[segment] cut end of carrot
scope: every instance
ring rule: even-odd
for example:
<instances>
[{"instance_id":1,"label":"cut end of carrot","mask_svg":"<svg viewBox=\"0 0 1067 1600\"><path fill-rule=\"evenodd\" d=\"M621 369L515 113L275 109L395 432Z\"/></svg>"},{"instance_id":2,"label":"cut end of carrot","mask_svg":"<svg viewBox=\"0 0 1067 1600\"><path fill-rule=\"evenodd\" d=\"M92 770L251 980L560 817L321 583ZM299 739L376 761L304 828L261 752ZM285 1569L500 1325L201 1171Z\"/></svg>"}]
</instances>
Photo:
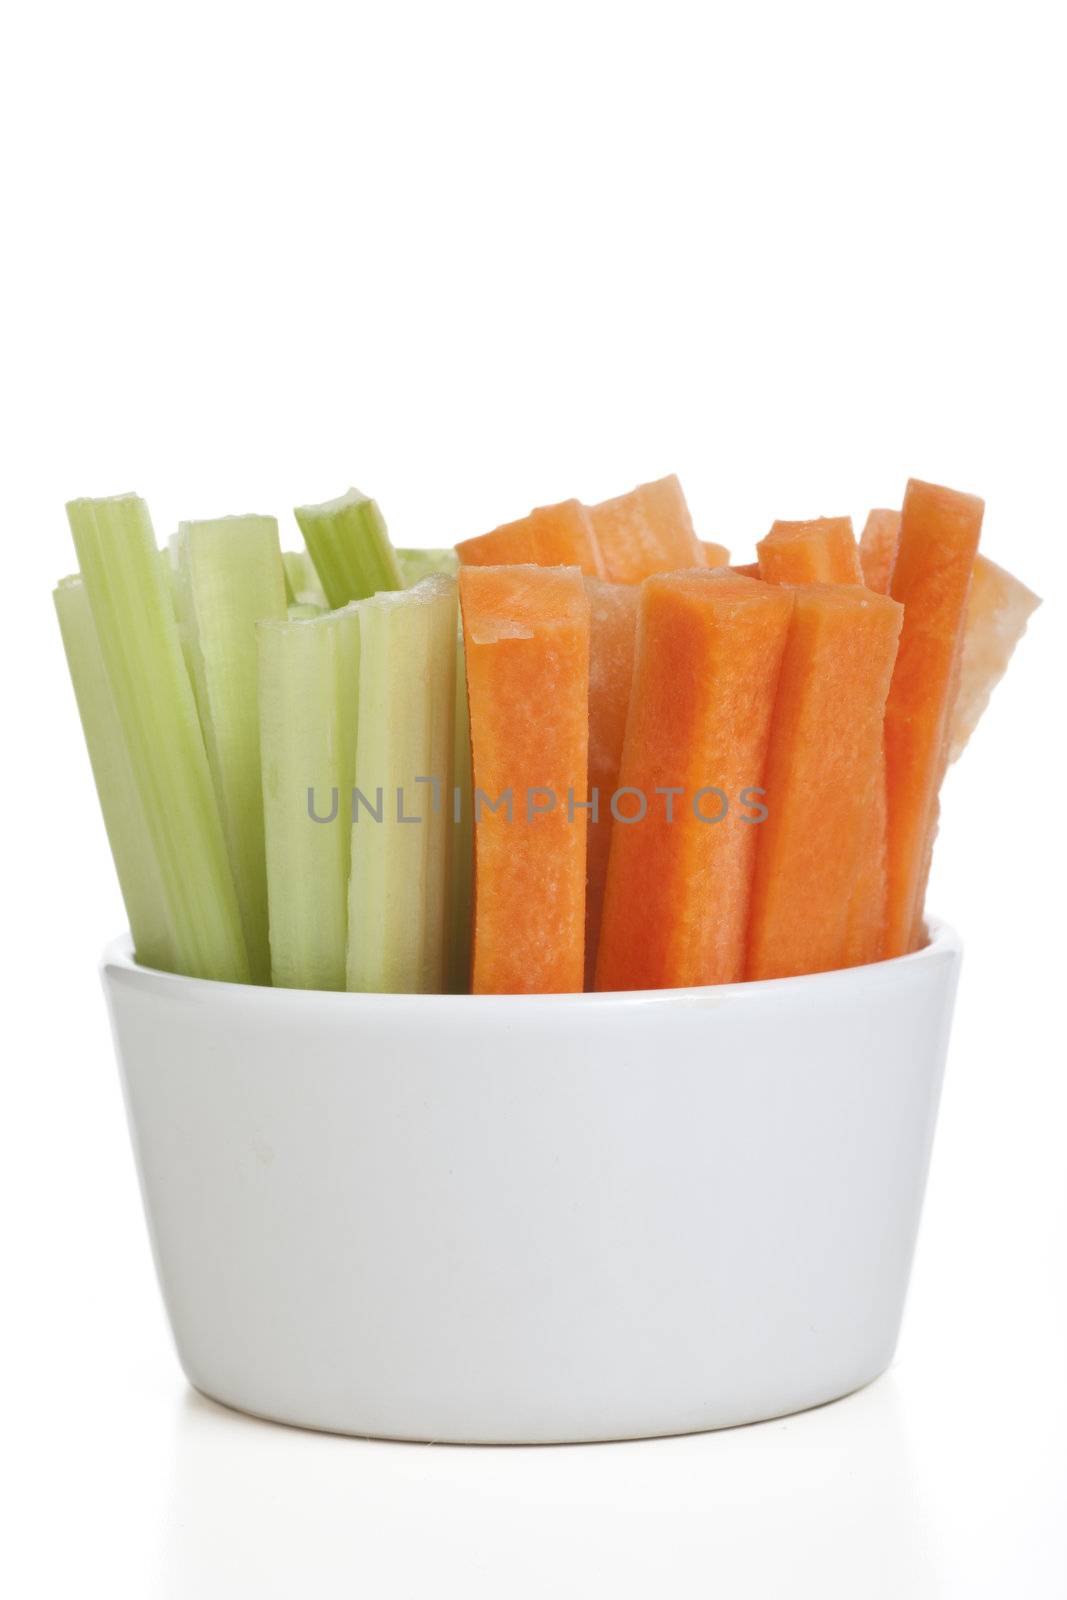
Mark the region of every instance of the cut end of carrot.
<instances>
[{"instance_id":1,"label":"cut end of carrot","mask_svg":"<svg viewBox=\"0 0 1067 1600\"><path fill-rule=\"evenodd\" d=\"M728 548L718 543L706 541L700 541L706 564L709 568L716 568L728 565L730 553Z\"/></svg>"},{"instance_id":2,"label":"cut end of carrot","mask_svg":"<svg viewBox=\"0 0 1067 1600\"><path fill-rule=\"evenodd\" d=\"M576 498L553 505L536 508L525 518L503 525L486 534L457 543L455 548L463 565L533 564L546 567L576 566L587 576L602 577L604 573L589 511Z\"/></svg>"},{"instance_id":3,"label":"cut end of carrot","mask_svg":"<svg viewBox=\"0 0 1067 1600\"><path fill-rule=\"evenodd\" d=\"M903 514L909 511L935 511L948 527L964 530L968 537L975 524L980 526L986 504L981 497L913 477L906 485Z\"/></svg>"},{"instance_id":4,"label":"cut end of carrot","mask_svg":"<svg viewBox=\"0 0 1067 1600\"><path fill-rule=\"evenodd\" d=\"M706 566L705 552L695 532L679 479L674 475L639 486L628 493L588 508L604 567L603 576L612 582L639 583L652 574Z\"/></svg>"},{"instance_id":5,"label":"cut end of carrot","mask_svg":"<svg viewBox=\"0 0 1067 1600\"><path fill-rule=\"evenodd\" d=\"M812 519L808 521L776 521L770 532L757 546L761 578L771 583L863 584L863 577L850 517Z\"/></svg>"},{"instance_id":6,"label":"cut end of carrot","mask_svg":"<svg viewBox=\"0 0 1067 1600\"><path fill-rule=\"evenodd\" d=\"M538 628L572 622L588 614L588 605L580 571L574 567L543 567L533 564L506 564L492 567L463 567L458 577L468 637L476 644L490 644L501 640L530 638Z\"/></svg>"}]
</instances>

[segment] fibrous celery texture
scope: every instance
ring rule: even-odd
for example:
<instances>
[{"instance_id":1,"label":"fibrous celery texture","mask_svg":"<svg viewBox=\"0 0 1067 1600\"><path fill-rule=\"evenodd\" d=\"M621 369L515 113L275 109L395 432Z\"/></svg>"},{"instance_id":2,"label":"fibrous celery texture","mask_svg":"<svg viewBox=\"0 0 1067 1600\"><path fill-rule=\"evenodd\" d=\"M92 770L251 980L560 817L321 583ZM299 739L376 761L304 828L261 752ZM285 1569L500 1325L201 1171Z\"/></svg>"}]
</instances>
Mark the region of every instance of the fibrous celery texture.
<instances>
[{"instance_id":1,"label":"fibrous celery texture","mask_svg":"<svg viewBox=\"0 0 1067 1600\"><path fill-rule=\"evenodd\" d=\"M173 966L186 975L246 982L251 973L221 819L192 687L183 657L173 605L145 503L133 494L111 499L71 501L67 511L109 690L156 866L163 915L173 941Z\"/></svg>"},{"instance_id":2,"label":"fibrous celery texture","mask_svg":"<svg viewBox=\"0 0 1067 1600\"><path fill-rule=\"evenodd\" d=\"M357 606L303 620L265 621L258 625L262 786L265 821L272 983L283 988L345 989L350 849L350 798L354 778L360 668L360 626Z\"/></svg>"},{"instance_id":3,"label":"fibrous celery texture","mask_svg":"<svg viewBox=\"0 0 1067 1600\"><path fill-rule=\"evenodd\" d=\"M311 558L306 549L294 552L283 552L282 559L286 577L287 597L291 604L313 604L323 611L329 608Z\"/></svg>"},{"instance_id":4,"label":"fibrous celery texture","mask_svg":"<svg viewBox=\"0 0 1067 1600\"><path fill-rule=\"evenodd\" d=\"M381 513L375 501L352 488L338 499L318 505L297 507L295 514L324 593L330 606L336 608L381 592L403 589L404 580Z\"/></svg>"},{"instance_id":5,"label":"fibrous celery texture","mask_svg":"<svg viewBox=\"0 0 1067 1600\"><path fill-rule=\"evenodd\" d=\"M285 580L276 521L273 517L249 515L182 523L176 540L177 572L174 594L182 643L192 680L233 872L253 982L270 982L268 913L259 735L257 621L286 617Z\"/></svg>"},{"instance_id":6,"label":"fibrous celery texture","mask_svg":"<svg viewBox=\"0 0 1067 1600\"><path fill-rule=\"evenodd\" d=\"M84 584L78 576L61 581L53 596L99 801L129 921L136 959L144 965L174 971L178 960L158 865L116 707L112 696Z\"/></svg>"},{"instance_id":7,"label":"fibrous celery texture","mask_svg":"<svg viewBox=\"0 0 1067 1600\"><path fill-rule=\"evenodd\" d=\"M427 576L438 574L456 576L459 566L458 556L453 548L426 549L397 549L396 554L405 585L410 588Z\"/></svg>"},{"instance_id":8,"label":"fibrous celery texture","mask_svg":"<svg viewBox=\"0 0 1067 1600\"><path fill-rule=\"evenodd\" d=\"M431 576L410 590L371 598L359 604L361 648L359 710L349 906L347 988L367 992L440 992L445 984L448 925L447 898L454 734L457 616L456 581Z\"/></svg>"}]
</instances>

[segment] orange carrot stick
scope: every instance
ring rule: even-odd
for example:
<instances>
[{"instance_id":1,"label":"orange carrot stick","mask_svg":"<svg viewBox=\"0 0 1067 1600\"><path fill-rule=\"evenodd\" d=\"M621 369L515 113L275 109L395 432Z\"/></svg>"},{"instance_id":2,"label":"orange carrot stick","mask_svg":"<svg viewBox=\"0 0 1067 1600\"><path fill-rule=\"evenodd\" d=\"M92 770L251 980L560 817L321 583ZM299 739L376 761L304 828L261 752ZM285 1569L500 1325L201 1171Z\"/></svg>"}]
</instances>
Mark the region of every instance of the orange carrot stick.
<instances>
[{"instance_id":1,"label":"orange carrot stick","mask_svg":"<svg viewBox=\"0 0 1067 1600\"><path fill-rule=\"evenodd\" d=\"M602 576L613 582L639 583L650 574L705 567L705 553L693 529L691 518L679 480L674 475L640 486L626 494L588 508L604 565Z\"/></svg>"},{"instance_id":2,"label":"orange carrot stick","mask_svg":"<svg viewBox=\"0 0 1067 1600\"><path fill-rule=\"evenodd\" d=\"M457 543L456 548L461 563L468 565L498 565L518 563L533 563L545 566L578 566L586 575L603 577L604 573L589 510L573 499L553 505L537 508L525 518L501 526L489 533Z\"/></svg>"},{"instance_id":3,"label":"orange carrot stick","mask_svg":"<svg viewBox=\"0 0 1067 1600\"><path fill-rule=\"evenodd\" d=\"M718 543L700 540L706 564L708 568L716 568L728 565L730 552L727 548Z\"/></svg>"},{"instance_id":4,"label":"orange carrot stick","mask_svg":"<svg viewBox=\"0 0 1067 1600\"><path fill-rule=\"evenodd\" d=\"M892 957L916 948L923 939L923 906L937 819L938 793L947 762L949 726L958 680L969 590L984 508L981 499L912 479L905 493L898 552L892 579L892 596L906 606L898 656L886 708L885 729L887 784L887 904L885 955Z\"/></svg>"},{"instance_id":5,"label":"orange carrot stick","mask_svg":"<svg viewBox=\"0 0 1067 1600\"><path fill-rule=\"evenodd\" d=\"M718 571L664 575L648 579L642 587L633 683L621 768L619 800L613 828L596 975L598 991L737 982L743 976L745 931L756 834L750 791L761 786L778 670L793 603L791 591Z\"/></svg>"},{"instance_id":6,"label":"orange carrot stick","mask_svg":"<svg viewBox=\"0 0 1067 1600\"><path fill-rule=\"evenodd\" d=\"M745 971L750 980L828 971L843 965L851 893L882 774L882 724L902 620L902 606L861 587L820 585L793 588L794 606L778 683L764 784L767 818L758 828Z\"/></svg>"},{"instance_id":7,"label":"orange carrot stick","mask_svg":"<svg viewBox=\"0 0 1067 1600\"><path fill-rule=\"evenodd\" d=\"M760 563L757 561L752 563L738 564L730 566L730 571L738 575L745 576L755 579L761 579Z\"/></svg>"},{"instance_id":8,"label":"orange carrot stick","mask_svg":"<svg viewBox=\"0 0 1067 1600\"><path fill-rule=\"evenodd\" d=\"M865 586L876 592L886 594L890 592L892 574L898 548L901 516L899 511L888 509L875 509L870 511L860 541L860 559Z\"/></svg>"},{"instance_id":9,"label":"orange carrot stick","mask_svg":"<svg viewBox=\"0 0 1067 1600\"><path fill-rule=\"evenodd\" d=\"M586 853L586 800L588 719L589 605L579 570L510 564L496 567L462 567L459 574L473 758L475 867L473 993L575 992L583 987Z\"/></svg>"},{"instance_id":10,"label":"orange carrot stick","mask_svg":"<svg viewBox=\"0 0 1067 1600\"><path fill-rule=\"evenodd\" d=\"M848 915L841 966L848 967L870 963L882 959L884 944L887 884L886 869L886 795L883 727L883 737L878 764L877 779L874 785L862 833L857 870L848 901Z\"/></svg>"},{"instance_id":11,"label":"orange carrot stick","mask_svg":"<svg viewBox=\"0 0 1067 1600\"><path fill-rule=\"evenodd\" d=\"M980 553L975 558L967 606L958 690L950 717L948 762L954 762L965 748L1007 666L1031 616L1042 601L1010 573ZM866 587L888 593L899 540L900 512L876 509L870 513L861 543L861 559Z\"/></svg>"},{"instance_id":12,"label":"orange carrot stick","mask_svg":"<svg viewBox=\"0 0 1067 1600\"><path fill-rule=\"evenodd\" d=\"M863 578L850 517L793 522L775 521L770 532L757 546L761 579L773 583L862 584Z\"/></svg>"},{"instance_id":13,"label":"orange carrot stick","mask_svg":"<svg viewBox=\"0 0 1067 1600\"><path fill-rule=\"evenodd\" d=\"M589 813L587 863L586 921L586 988L593 985L613 820L610 800L617 788L631 687L640 589L637 585L615 585L587 578L586 587L590 605L589 734L589 793L597 792L597 817Z\"/></svg>"},{"instance_id":14,"label":"orange carrot stick","mask_svg":"<svg viewBox=\"0 0 1067 1600\"><path fill-rule=\"evenodd\" d=\"M777 523L759 547L761 570L768 581L794 583L818 581L854 585L864 582L849 518L793 523ZM879 751L878 764L856 858L855 878L850 895L846 894L848 916L843 949L838 965L858 965L880 958L885 920L886 871L884 752Z\"/></svg>"}]
</instances>

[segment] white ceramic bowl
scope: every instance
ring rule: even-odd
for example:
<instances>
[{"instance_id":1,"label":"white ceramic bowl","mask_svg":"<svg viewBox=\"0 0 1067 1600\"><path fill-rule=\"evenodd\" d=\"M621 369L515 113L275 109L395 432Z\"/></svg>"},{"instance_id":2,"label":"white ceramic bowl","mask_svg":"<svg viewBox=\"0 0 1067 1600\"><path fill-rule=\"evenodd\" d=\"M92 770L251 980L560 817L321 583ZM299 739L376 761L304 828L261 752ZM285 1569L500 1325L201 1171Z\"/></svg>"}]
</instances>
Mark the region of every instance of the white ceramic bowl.
<instances>
[{"instance_id":1,"label":"white ceramic bowl","mask_svg":"<svg viewBox=\"0 0 1067 1600\"><path fill-rule=\"evenodd\" d=\"M726 987L599 996L415 997L288 991L191 980L137 967L125 939L108 949L103 968L156 1264L183 1368L197 1389L233 1407L284 1422L352 1434L441 1441L524 1442L604 1440L716 1428L790 1413L846 1394L883 1372L894 1352L920 1213L961 952L953 931L936 925L927 949L893 961L831 974Z\"/></svg>"}]
</instances>

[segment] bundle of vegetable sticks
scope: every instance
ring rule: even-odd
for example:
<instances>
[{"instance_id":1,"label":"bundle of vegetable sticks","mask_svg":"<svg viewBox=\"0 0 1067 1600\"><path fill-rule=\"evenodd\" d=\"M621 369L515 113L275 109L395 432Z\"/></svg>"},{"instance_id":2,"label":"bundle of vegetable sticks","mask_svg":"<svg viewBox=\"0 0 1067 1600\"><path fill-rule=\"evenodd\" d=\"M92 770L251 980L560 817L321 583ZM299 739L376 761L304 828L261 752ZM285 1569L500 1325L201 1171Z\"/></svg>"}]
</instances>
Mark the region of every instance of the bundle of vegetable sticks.
<instances>
[{"instance_id":1,"label":"bundle of vegetable sticks","mask_svg":"<svg viewBox=\"0 0 1067 1600\"><path fill-rule=\"evenodd\" d=\"M858 543L848 517L774 523L749 564L730 566L726 547L697 538L679 481L672 476L594 506L565 501L443 550L394 549L377 503L356 491L294 512L306 549L283 553L275 518L252 514L184 524L160 550L144 502L132 494L67 506L80 571L53 596L98 794L139 962L192 977L300 988L405 993L537 993L682 987L804 975L904 955L925 941L924 902L944 771L964 748L1039 599L977 550L984 506L977 498L913 479L898 510L872 510Z\"/></svg>"}]
</instances>

